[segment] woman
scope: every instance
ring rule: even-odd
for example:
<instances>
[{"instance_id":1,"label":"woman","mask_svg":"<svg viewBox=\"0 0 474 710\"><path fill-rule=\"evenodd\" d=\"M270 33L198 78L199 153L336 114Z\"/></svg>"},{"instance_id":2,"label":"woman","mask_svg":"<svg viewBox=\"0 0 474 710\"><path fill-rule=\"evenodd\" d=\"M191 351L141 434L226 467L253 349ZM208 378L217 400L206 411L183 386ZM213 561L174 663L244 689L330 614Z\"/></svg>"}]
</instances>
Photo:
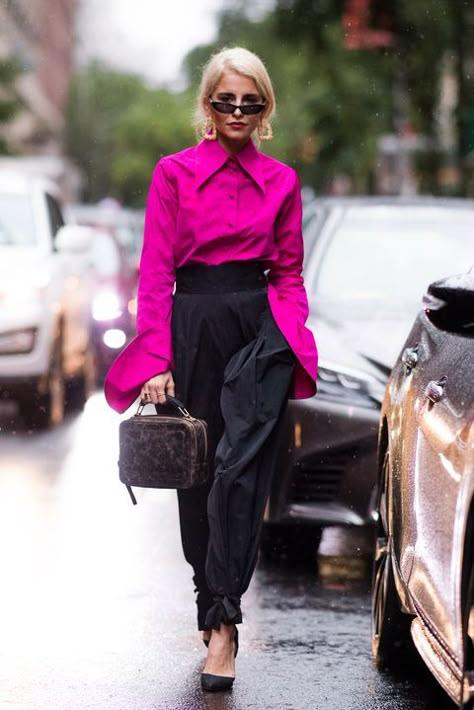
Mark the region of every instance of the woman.
<instances>
[{"instance_id":1,"label":"woman","mask_svg":"<svg viewBox=\"0 0 474 710\"><path fill-rule=\"evenodd\" d=\"M199 144L157 161L148 195L138 291L137 336L117 358L106 377L105 392L109 404L122 413L140 393L142 399L159 405L166 402L165 392L183 401L190 413L208 422L210 478L203 486L177 491L184 558L193 566L198 619L209 652L201 679L203 689L214 690L231 688L235 675L234 660L238 647L237 624L242 622L240 599L248 587L255 566L265 504L268 495L283 415L288 398L308 398L316 393L317 351L313 336L305 326L308 306L302 275L301 199L299 178L292 168L258 151L251 136L268 141L272 136L270 122L276 107L271 81L261 59L244 48L226 48L211 57L203 71L196 116L202 132Z\"/></svg>"}]
</instances>

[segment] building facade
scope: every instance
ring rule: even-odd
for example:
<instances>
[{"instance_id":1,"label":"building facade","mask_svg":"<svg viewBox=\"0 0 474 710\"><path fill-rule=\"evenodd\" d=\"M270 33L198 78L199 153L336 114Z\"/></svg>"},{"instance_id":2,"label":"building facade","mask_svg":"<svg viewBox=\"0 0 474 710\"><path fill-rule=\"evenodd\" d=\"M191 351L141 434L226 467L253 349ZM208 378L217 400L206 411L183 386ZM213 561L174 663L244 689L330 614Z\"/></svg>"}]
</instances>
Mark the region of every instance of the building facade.
<instances>
[{"instance_id":1,"label":"building facade","mask_svg":"<svg viewBox=\"0 0 474 710\"><path fill-rule=\"evenodd\" d=\"M0 62L15 60L20 65L20 72L12 89L20 101L21 107L13 119L1 127L1 134L12 152L27 155L50 154L61 155L63 147L64 123L64 110L73 63L76 40L75 22L78 0L3 0L0 4Z\"/></svg>"}]
</instances>

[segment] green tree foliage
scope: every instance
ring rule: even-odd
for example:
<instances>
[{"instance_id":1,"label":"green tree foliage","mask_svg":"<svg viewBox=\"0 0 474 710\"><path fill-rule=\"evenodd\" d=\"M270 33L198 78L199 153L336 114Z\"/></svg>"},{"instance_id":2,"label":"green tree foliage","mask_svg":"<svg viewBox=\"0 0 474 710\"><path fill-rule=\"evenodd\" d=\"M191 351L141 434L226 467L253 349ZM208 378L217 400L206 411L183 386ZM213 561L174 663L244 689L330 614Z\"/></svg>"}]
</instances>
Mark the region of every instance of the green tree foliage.
<instances>
[{"instance_id":1,"label":"green tree foliage","mask_svg":"<svg viewBox=\"0 0 474 710\"><path fill-rule=\"evenodd\" d=\"M117 132L121 121L127 112L143 99L147 91L140 77L112 71L98 62L94 62L87 69L76 74L72 80L66 108L66 134L65 138L66 152L81 168L86 178L83 198L88 201L94 201L116 190L112 175L112 168L117 151Z\"/></svg>"},{"instance_id":2,"label":"green tree foliage","mask_svg":"<svg viewBox=\"0 0 474 710\"><path fill-rule=\"evenodd\" d=\"M19 64L15 61L10 59L0 61L0 86L1 90L0 99L0 126L7 124L14 118L20 107L20 103L14 91L14 83L21 70ZM11 152L5 140L0 137L0 154L8 154Z\"/></svg>"},{"instance_id":3,"label":"green tree foliage","mask_svg":"<svg viewBox=\"0 0 474 710\"><path fill-rule=\"evenodd\" d=\"M333 41L338 34L341 41L341 20L345 4L344 0L276 0L275 12L279 35L292 41L295 47L300 47L302 43L311 47L313 55L324 71L334 102L355 119L353 138L338 117L334 115L336 129L329 138L329 143L324 139L328 115L324 118L315 105L315 132L322 137L327 150L320 153L320 165L326 175L331 171L331 164L338 165L345 162L356 181L363 165L368 166L373 158L374 138L385 129L394 128L396 109L391 103L394 85L401 82L406 86L407 117L412 128L427 137L436 140L436 108L439 100L440 78L444 60L450 55L458 62L461 41L466 48L474 45L474 6L471 0L397 0L393 4L396 42L393 48L383 52L373 49L341 51L340 40ZM431 166L429 172L435 176L436 149L431 156L424 156ZM468 110L460 104L459 111L468 123ZM460 131L467 130L459 121ZM361 90L358 102L356 93ZM373 84L367 94L368 85Z\"/></svg>"},{"instance_id":4,"label":"green tree foliage","mask_svg":"<svg viewBox=\"0 0 474 710\"><path fill-rule=\"evenodd\" d=\"M446 52L454 52L458 38L453 17L462 4L466 23L465 33L471 47L474 8L465 0L397 0L396 26L398 41L394 48L349 50L344 47L342 16L345 0L274 0L273 6L268 0L268 10L257 15L252 0L235 0L226 3L219 16L217 36L214 42L193 48L183 60L188 89L176 93L163 89L149 89L139 77L116 72L96 63L73 79L67 115L67 142L69 154L79 163L88 179L84 199L96 200L108 193L118 194L126 204L144 205L153 167L159 158L193 144L195 140L192 115L203 65L212 53L226 46L244 46L260 55L271 74L277 100L273 142L261 142L260 149L297 168L303 183L325 192L338 174L350 175L356 192L370 191L376 156L377 139L382 134L393 130L396 117L393 86L402 76L407 88L409 122L414 129L429 137L436 134L435 111L438 99L441 65ZM435 174L435 160L428 156L426 173Z\"/></svg>"},{"instance_id":5,"label":"green tree foliage","mask_svg":"<svg viewBox=\"0 0 474 710\"><path fill-rule=\"evenodd\" d=\"M96 201L108 194L116 195L126 204L132 206L144 206L153 167L161 156L184 148L193 141L194 134L191 122L191 104L188 92L174 94L164 89L156 90L148 88L140 77L114 71L94 61L91 66L76 75L73 79L67 105L67 128L66 143L68 155L77 162L85 176L84 201Z\"/></svg>"},{"instance_id":6,"label":"green tree foliage","mask_svg":"<svg viewBox=\"0 0 474 710\"><path fill-rule=\"evenodd\" d=\"M140 206L145 203L152 173L157 160L164 155L186 148L194 142L194 131L192 125L192 96L187 92L173 94L166 90L150 90L123 115L117 127L116 138L116 150L111 169L112 182L120 191L127 204Z\"/></svg>"}]
</instances>

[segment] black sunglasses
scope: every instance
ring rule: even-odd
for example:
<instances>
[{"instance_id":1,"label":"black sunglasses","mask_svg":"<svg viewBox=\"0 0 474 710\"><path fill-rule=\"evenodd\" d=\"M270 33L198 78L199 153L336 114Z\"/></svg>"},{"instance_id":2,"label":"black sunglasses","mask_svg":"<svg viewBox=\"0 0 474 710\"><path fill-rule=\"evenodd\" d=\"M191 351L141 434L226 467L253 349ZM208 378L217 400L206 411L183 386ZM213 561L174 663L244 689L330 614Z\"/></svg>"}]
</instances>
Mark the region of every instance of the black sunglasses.
<instances>
[{"instance_id":1,"label":"black sunglasses","mask_svg":"<svg viewBox=\"0 0 474 710\"><path fill-rule=\"evenodd\" d=\"M209 96L209 101L215 110L221 113L226 114L230 114L234 113L238 108L243 115L254 115L259 113L264 110L266 104L245 104L237 105L227 102L221 102L213 100Z\"/></svg>"}]
</instances>

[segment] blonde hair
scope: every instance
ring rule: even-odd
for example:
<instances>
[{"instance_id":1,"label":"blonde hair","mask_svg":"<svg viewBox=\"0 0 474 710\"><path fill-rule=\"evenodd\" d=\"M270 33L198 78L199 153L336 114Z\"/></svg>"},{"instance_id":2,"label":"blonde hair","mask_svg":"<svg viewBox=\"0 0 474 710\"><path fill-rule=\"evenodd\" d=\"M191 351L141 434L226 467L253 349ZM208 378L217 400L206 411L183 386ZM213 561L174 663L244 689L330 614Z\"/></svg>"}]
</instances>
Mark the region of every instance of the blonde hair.
<instances>
[{"instance_id":1,"label":"blonde hair","mask_svg":"<svg viewBox=\"0 0 474 710\"><path fill-rule=\"evenodd\" d=\"M205 127L209 119L205 109L206 101L209 95L211 95L226 70L237 72L253 80L260 94L265 102L265 108L261 115L261 123L266 124L271 137L271 127L269 122L275 113L276 105L275 96L269 75L261 59L254 53L242 47L226 47L212 55L204 66L194 115L194 123L198 139L203 137Z\"/></svg>"}]
</instances>

